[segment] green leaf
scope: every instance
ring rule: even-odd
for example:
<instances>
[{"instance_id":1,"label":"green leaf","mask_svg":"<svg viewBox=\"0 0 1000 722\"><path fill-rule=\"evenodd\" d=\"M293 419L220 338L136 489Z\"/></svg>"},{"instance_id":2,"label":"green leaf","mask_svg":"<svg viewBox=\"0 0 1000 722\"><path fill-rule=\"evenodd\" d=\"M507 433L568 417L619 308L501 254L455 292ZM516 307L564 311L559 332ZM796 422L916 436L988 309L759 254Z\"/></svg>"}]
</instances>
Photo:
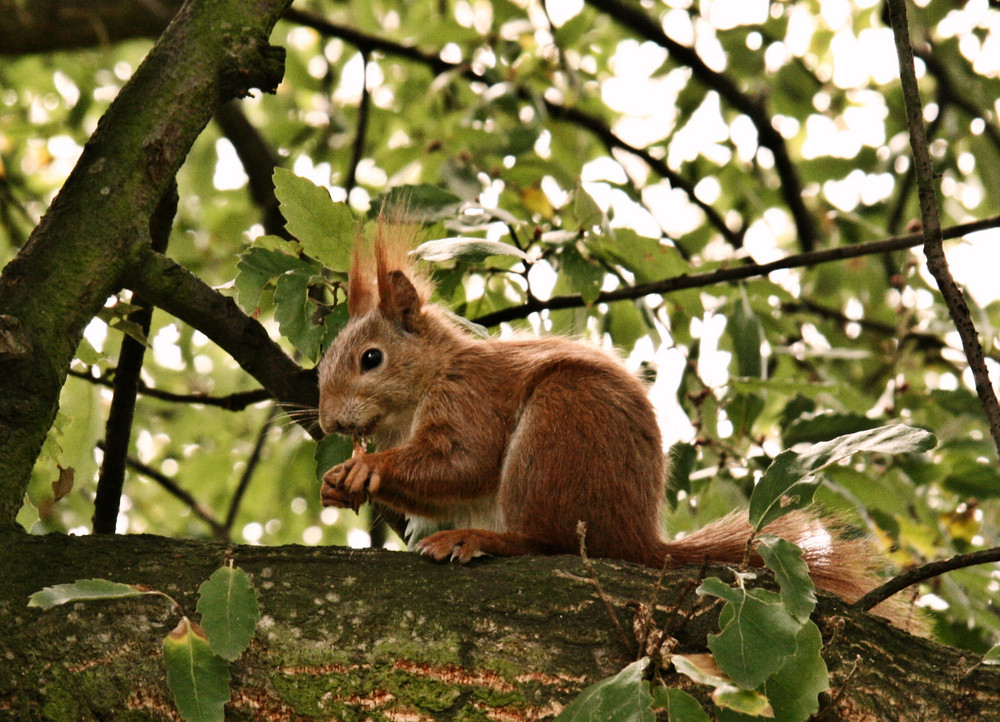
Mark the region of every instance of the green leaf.
<instances>
[{"instance_id":1,"label":"green leaf","mask_svg":"<svg viewBox=\"0 0 1000 722\"><path fill-rule=\"evenodd\" d=\"M253 312L259 302L260 296L266 286L272 279L307 264L297 257L281 250L259 247L256 244L240 255L237 265L237 274L234 284L239 305L249 313Z\"/></svg>"},{"instance_id":2,"label":"green leaf","mask_svg":"<svg viewBox=\"0 0 1000 722\"><path fill-rule=\"evenodd\" d=\"M475 260L480 260L493 255L508 255L527 260L528 255L513 245L497 241L491 241L481 238L459 236L440 239L426 242L420 245L413 253L418 259L434 263L460 257Z\"/></svg>"},{"instance_id":3,"label":"green leaf","mask_svg":"<svg viewBox=\"0 0 1000 722\"><path fill-rule=\"evenodd\" d=\"M667 470L668 474L666 487L671 505L676 507L677 492L681 491L690 492L691 488L690 477L697 460L697 448L694 444L682 442L675 442L668 451Z\"/></svg>"},{"instance_id":4,"label":"green leaf","mask_svg":"<svg viewBox=\"0 0 1000 722\"><path fill-rule=\"evenodd\" d=\"M654 722L655 718L652 708L652 699L648 684L643 678L643 673L649 663L649 658L642 658L628 666L616 675L593 684L582 690L558 716L556 720L560 722Z\"/></svg>"},{"instance_id":5,"label":"green leaf","mask_svg":"<svg viewBox=\"0 0 1000 722\"><path fill-rule=\"evenodd\" d=\"M800 722L808 719L819 710L819 694L829 689L829 673L821 654L823 643L819 628L810 620L802 627L796 639L797 645L795 653L780 670L765 682L763 689L771 703L776 719L782 722Z\"/></svg>"},{"instance_id":6,"label":"green leaf","mask_svg":"<svg viewBox=\"0 0 1000 722\"><path fill-rule=\"evenodd\" d=\"M813 446L801 454L789 450L779 454L765 472L751 495L750 506L750 522L757 531L789 511L807 506L811 501L819 482L816 472L860 451L890 454L927 451L936 444L934 435L922 429L897 424L845 435Z\"/></svg>"},{"instance_id":7,"label":"green leaf","mask_svg":"<svg viewBox=\"0 0 1000 722\"><path fill-rule=\"evenodd\" d=\"M212 651L204 631L196 624L183 617L175 629L163 640L163 656L167 671L167 684L173 694L178 711L187 722L220 722L225 719L224 706L231 696L229 685L230 677L228 663Z\"/></svg>"},{"instance_id":8,"label":"green leaf","mask_svg":"<svg viewBox=\"0 0 1000 722\"><path fill-rule=\"evenodd\" d=\"M720 615L721 633L708 636L708 644L721 670L727 674L741 687L754 689L785 664L785 660L795 652L797 634L802 625L788 611L777 594L761 589L750 590L730 587L715 577L704 580L697 592L718 597L728 602Z\"/></svg>"},{"instance_id":9,"label":"green leaf","mask_svg":"<svg viewBox=\"0 0 1000 722\"><path fill-rule=\"evenodd\" d=\"M653 707L665 709L667 713L668 722L708 722L710 718L695 698L682 690L659 686L653 688Z\"/></svg>"},{"instance_id":10,"label":"green leaf","mask_svg":"<svg viewBox=\"0 0 1000 722\"><path fill-rule=\"evenodd\" d=\"M336 270L345 270L348 265L358 225L347 205L343 203L334 203L326 189L316 185L312 181L298 176L286 169L276 168L273 177L275 193L280 202L280 210L285 219L287 231L300 241L305 252L329 268Z\"/></svg>"},{"instance_id":11,"label":"green leaf","mask_svg":"<svg viewBox=\"0 0 1000 722\"><path fill-rule=\"evenodd\" d=\"M155 590L150 590L140 586L118 583L102 579L87 579L65 584L51 586L33 594L29 597L28 606L46 609L72 601L86 601L91 600L124 598L161 593Z\"/></svg>"},{"instance_id":12,"label":"green leaf","mask_svg":"<svg viewBox=\"0 0 1000 722\"><path fill-rule=\"evenodd\" d=\"M600 294L605 275L604 269L581 255L575 246L569 245L559 255L559 271L569 282L572 289L580 294L583 302L589 306L594 303Z\"/></svg>"},{"instance_id":13,"label":"green leaf","mask_svg":"<svg viewBox=\"0 0 1000 722\"><path fill-rule=\"evenodd\" d=\"M323 475L334 466L348 459L352 453L352 440L348 437L332 434L318 441L314 454L316 466L316 480L322 480Z\"/></svg>"},{"instance_id":14,"label":"green leaf","mask_svg":"<svg viewBox=\"0 0 1000 722\"><path fill-rule=\"evenodd\" d=\"M807 621L817 602L813 583L809 575L808 565L803 561L801 548L789 541L770 534L763 534L757 537L757 549L768 568L772 570L779 585L782 602L795 619L803 623Z\"/></svg>"},{"instance_id":15,"label":"green leaf","mask_svg":"<svg viewBox=\"0 0 1000 722\"><path fill-rule=\"evenodd\" d=\"M801 443L817 443L850 433L871 429L879 425L878 421L860 414L848 413L822 413L813 415L811 414L801 417L788 425L782 433L782 441L788 447Z\"/></svg>"},{"instance_id":16,"label":"green leaf","mask_svg":"<svg viewBox=\"0 0 1000 722\"><path fill-rule=\"evenodd\" d=\"M275 305L274 317L278 322L281 333L302 353L311 360L316 360L325 332L324 326L312 322L316 306L309 300L309 288L315 276L310 272L295 271L280 276L275 285L274 301Z\"/></svg>"},{"instance_id":17,"label":"green leaf","mask_svg":"<svg viewBox=\"0 0 1000 722\"><path fill-rule=\"evenodd\" d=\"M745 378L763 378L764 374L763 360L761 348L764 337L761 324L750 304L745 285L741 284L739 296L733 301L733 308L728 321L727 330L732 340L738 375Z\"/></svg>"},{"instance_id":18,"label":"green leaf","mask_svg":"<svg viewBox=\"0 0 1000 722\"><path fill-rule=\"evenodd\" d=\"M982 664L992 665L996 665L1000 664L1000 645L996 645L986 652L981 661Z\"/></svg>"},{"instance_id":19,"label":"green leaf","mask_svg":"<svg viewBox=\"0 0 1000 722\"><path fill-rule=\"evenodd\" d=\"M220 656L231 661L239 657L249 644L254 634L260 615L255 591L247 574L241 569L225 566L215 571L200 587L197 610L201 617L201 625L209 639L212 650Z\"/></svg>"}]
</instances>

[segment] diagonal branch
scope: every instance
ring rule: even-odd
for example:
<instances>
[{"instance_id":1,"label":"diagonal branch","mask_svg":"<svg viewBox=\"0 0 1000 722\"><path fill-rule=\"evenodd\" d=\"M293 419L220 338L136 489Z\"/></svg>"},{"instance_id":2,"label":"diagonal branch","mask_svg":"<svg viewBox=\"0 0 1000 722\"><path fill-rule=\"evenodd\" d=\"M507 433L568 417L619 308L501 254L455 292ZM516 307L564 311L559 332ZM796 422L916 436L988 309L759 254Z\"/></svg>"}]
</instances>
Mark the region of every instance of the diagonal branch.
<instances>
[{"instance_id":1,"label":"diagonal branch","mask_svg":"<svg viewBox=\"0 0 1000 722\"><path fill-rule=\"evenodd\" d=\"M760 144L769 149L774 156L775 168L781 180L781 193L795 223L801 248L806 252L813 250L819 238L814 217L803 201L803 189L798 171L789 154L784 139L774 126L762 100L743 91L727 76L711 69L694 50L670 38L658 23L646 13L641 4L623 0L585 0L587 4L602 11L638 35L665 48L675 61L691 69L694 77L705 86L716 91L731 106L748 117L756 128Z\"/></svg>"},{"instance_id":2,"label":"diagonal branch","mask_svg":"<svg viewBox=\"0 0 1000 722\"><path fill-rule=\"evenodd\" d=\"M851 606L860 611L868 611L895 594L913 585L955 570L983 564L1000 562L1000 546L965 554L957 555L948 559L931 562L910 569L870 591L856 601Z\"/></svg>"},{"instance_id":3,"label":"diagonal branch","mask_svg":"<svg viewBox=\"0 0 1000 722\"><path fill-rule=\"evenodd\" d=\"M211 288L195 275L166 256L147 250L131 267L125 279L125 285L159 307L205 334L235 359L239 365L261 383L275 399L284 403L315 407L318 401L318 391L314 371L302 369L273 341L260 323L244 314L232 299Z\"/></svg>"},{"instance_id":4,"label":"diagonal branch","mask_svg":"<svg viewBox=\"0 0 1000 722\"><path fill-rule=\"evenodd\" d=\"M60 390L86 324L99 312L107 298L121 289L123 274L149 244L149 219L218 103L248 93L251 87L273 92L283 73L283 50L267 44L271 29L291 0L188 0L109 107L65 183L24 247L0 275L0 376L6 384L0 406L0 504L0 526L13 523L39 450L56 413ZM227 28L224 43L219 37L220 28Z\"/></svg>"},{"instance_id":5,"label":"diagonal branch","mask_svg":"<svg viewBox=\"0 0 1000 722\"><path fill-rule=\"evenodd\" d=\"M639 298L651 294L665 294L678 291L763 276L775 271L807 266L911 248L923 244L923 237L919 232L872 242L844 246L793 255L765 264L749 263L739 266L723 268L702 274L682 275L601 293L589 304L579 295L556 296L544 301L533 298L521 305L503 309L472 319L476 323L488 327L526 317L537 311L586 307L594 304ZM944 238L955 238L970 233L1000 226L1000 215L951 227L944 232Z\"/></svg>"},{"instance_id":6,"label":"diagonal branch","mask_svg":"<svg viewBox=\"0 0 1000 722\"><path fill-rule=\"evenodd\" d=\"M609 149L619 149L637 157L647 164L656 174L667 180L675 187L685 192L691 202L703 210L709 222L735 247L742 246L743 230L731 230L718 210L698 198L694 192L694 185L682 176L669 168L664 160L658 158L646 149L633 146L615 134L603 119L574 107L566 106L545 98L530 97L531 102L541 102L550 117L578 125L596 137ZM497 83L498 79L490 77L488 73L481 73L467 64L455 64L442 60L439 55L422 51L418 48L365 33L349 26L334 22L311 12L292 9L285 14L286 19L299 23L325 35L339 38L354 45L363 53L379 52L389 56L401 58L425 66L437 75L449 72L456 72L466 79L475 82ZM772 149L777 159L779 154Z\"/></svg>"},{"instance_id":7,"label":"diagonal branch","mask_svg":"<svg viewBox=\"0 0 1000 722\"><path fill-rule=\"evenodd\" d=\"M961 339L992 436L1000 455L1000 407L989 376L978 334L961 290L952 277L944 254L933 165L928 148L923 121L923 109L916 78L905 5L905 0L888 0L887 4L898 55L901 81L916 175L923 230L923 243L928 269L934 277Z\"/></svg>"}]
</instances>

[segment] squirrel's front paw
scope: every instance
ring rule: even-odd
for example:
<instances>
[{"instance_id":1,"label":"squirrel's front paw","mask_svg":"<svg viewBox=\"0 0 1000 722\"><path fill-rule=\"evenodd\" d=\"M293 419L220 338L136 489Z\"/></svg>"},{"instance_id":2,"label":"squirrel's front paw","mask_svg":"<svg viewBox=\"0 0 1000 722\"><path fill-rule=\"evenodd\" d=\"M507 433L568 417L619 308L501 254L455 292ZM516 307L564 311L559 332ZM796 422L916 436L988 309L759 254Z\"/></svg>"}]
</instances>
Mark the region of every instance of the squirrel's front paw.
<instances>
[{"instance_id":1,"label":"squirrel's front paw","mask_svg":"<svg viewBox=\"0 0 1000 722\"><path fill-rule=\"evenodd\" d=\"M360 506L374 495L380 484L380 478L376 469L367 462L365 456L352 458L331 468L324 476L321 491L321 501L324 506L333 506L341 508L350 508L357 512Z\"/></svg>"}]
</instances>

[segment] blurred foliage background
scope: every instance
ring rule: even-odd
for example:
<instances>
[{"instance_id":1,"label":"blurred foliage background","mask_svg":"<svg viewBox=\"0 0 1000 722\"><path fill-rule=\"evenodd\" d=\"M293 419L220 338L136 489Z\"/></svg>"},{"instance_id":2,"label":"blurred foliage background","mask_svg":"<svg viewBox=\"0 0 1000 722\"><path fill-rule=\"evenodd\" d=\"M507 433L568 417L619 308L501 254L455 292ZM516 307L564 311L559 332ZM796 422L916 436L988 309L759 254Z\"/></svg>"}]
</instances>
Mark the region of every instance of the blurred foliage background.
<instances>
[{"instance_id":1,"label":"blurred foliage background","mask_svg":"<svg viewBox=\"0 0 1000 722\"><path fill-rule=\"evenodd\" d=\"M897 568L997 544L1000 486L995 453L955 330L916 248L819 264L815 252L907 233L918 212L892 36L877 0L549 0L298 0L271 40L288 49L285 78L276 95L247 98L224 109L197 142L178 179L180 202L168 253L203 279L237 298L306 367L343 322L341 250L380 196L405 185L427 218L426 238L477 237L515 245L529 256L452 257L434 264L438 301L495 332L567 333L618 348L629 367L648 379L673 464L665 525L672 533L686 531L745 503L755 479L780 450L897 420L936 433L939 447L924 456L860 459L828 472L818 497L878 538ZM319 507L314 442L300 425L302 409L279 409L256 393L257 384L203 334L158 311L150 331L118 531L227 539L242 543L369 544L367 517ZM102 113L152 45L152 37L135 37L76 49L12 50L0 66L0 261L12 259L64 180ZM922 0L911 7L910 22L946 226L993 219L1000 210L1000 12L985 0ZM90 326L62 395L60 416L39 459L20 520L33 531L89 532L113 374L130 307L123 293ZM940 639L981 652L1000 638L1000 576L992 566L954 572L921 588L916 601L931 610ZM965 288L993 373L997 358L999 231L984 230L946 244L954 273ZM269 197L273 166L286 168L284 203L312 197L300 178L327 190L335 203L327 269L304 238L288 242ZM733 283L713 280L664 294L641 285L794 255L805 254L795 267ZM57 501L53 482L70 480L73 487Z\"/></svg>"}]
</instances>

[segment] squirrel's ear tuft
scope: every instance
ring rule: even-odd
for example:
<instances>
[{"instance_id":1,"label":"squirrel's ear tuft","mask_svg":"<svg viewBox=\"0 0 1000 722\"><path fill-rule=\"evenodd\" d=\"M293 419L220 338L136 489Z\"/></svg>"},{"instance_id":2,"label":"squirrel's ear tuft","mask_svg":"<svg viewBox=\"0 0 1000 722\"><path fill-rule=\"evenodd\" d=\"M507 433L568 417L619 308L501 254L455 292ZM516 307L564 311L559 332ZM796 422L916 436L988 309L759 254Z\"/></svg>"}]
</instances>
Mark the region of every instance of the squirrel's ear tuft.
<instances>
[{"instance_id":1,"label":"squirrel's ear tuft","mask_svg":"<svg viewBox=\"0 0 1000 722\"><path fill-rule=\"evenodd\" d=\"M394 270L387 273L383 283L383 277L379 275L379 310L384 316L407 332L416 332L420 330L422 302L414 285L404 272L399 270Z\"/></svg>"},{"instance_id":2,"label":"squirrel's ear tuft","mask_svg":"<svg viewBox=\"0 0 1000 722\"><path fill-rule=\"evenodd\" d=\"M351 317L357 317L363 315L374 308L378 302L378 291L374 263L369 246L360 235L355 242L349 276L347 294L348 312Z\"/></svg>"},{"instance_id":3,"label":"squirrel's ear tuft","mask_svg":"<svg viewBox=\"0 0 1000 722\"><path fill-rule=\"evenodd\" d=\"M414 266L410 254L420 227L404 218L388 220L381 215L376 222L373 243L360 236L356 242L349 276L348 295L348 311L352 317L363 315L377 307L387 318L402 325L406 331L415 331L421 309L431 295L432 283Z\"/></svg>"}]
</instances>

